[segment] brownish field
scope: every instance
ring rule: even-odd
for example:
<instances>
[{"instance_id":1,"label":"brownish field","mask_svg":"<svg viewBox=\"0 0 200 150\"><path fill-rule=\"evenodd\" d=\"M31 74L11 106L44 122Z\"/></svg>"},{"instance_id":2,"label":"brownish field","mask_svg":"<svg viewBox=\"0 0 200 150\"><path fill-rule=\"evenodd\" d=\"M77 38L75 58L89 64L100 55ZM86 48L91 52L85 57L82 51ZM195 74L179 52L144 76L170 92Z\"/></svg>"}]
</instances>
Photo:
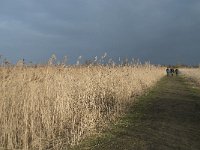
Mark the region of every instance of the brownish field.
<instances>
[{"instance_id":1,"label":"brownish field","mask_svg":"<svg viewBox=\"0 0 200 150\"><path fill-rule=\"evenodd\" d=\"M154 88L148 94L143 96L131 107L129 112L116 123L109 128L100 136L92 137L86 140L73 149L84 150L152 150L199 150L200 148L200 86L191 80L182 76L174 76L172 77L166 77L162 78Z\"/></svg>"},{"instance_id":2,"label":"brownish field","mask_svg":"<svg viewBox=\"0 0 200 150\"><path fill-rule=\"evenodd\" d=\"M67 146L76 144L82 139L91 134L96 133L106 126L106 123L114 119L124 113L128 105L139 95L140 95L155 84L160 78L164 76L164 72L163 68L150 65L138 65L136 66L126 66L116 67L102 66L62 67L48 66L32 68L33 67L0 67L0 148L7 149L45 149L49 148L56 149L60 149Z\"/></svg>"}]
</instances>

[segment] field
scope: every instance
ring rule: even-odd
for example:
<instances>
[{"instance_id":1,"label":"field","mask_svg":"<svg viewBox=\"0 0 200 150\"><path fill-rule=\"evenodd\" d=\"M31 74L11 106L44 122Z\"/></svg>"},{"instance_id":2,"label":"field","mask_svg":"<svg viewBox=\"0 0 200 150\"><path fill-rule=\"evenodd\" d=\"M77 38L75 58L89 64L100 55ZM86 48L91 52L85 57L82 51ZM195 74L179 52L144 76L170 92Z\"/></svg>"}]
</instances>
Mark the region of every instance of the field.
<instances>
[{"instance_id":1,"label":"field","mask_svg":"<svg viewBox=\"0 0 200 150\"><path fill-rule=\"evenodd\" d=\"M162 78L148 93L140 97L125 115L108 129L99 136L94 136L91 138L86 140L74 148L76 150L81 150L85 149L90 150L155 150L200 150L200 91L200 86L196 84L196 82L187 77L182 75L174 76L166 77Z\"/></svg>"},{"instance_id":2,"label":"field","mask_svg":"<svg viewBox=\"0 0 200 150\"><path fill-rule=\"evenodd\" d=\"M81 140L90 135L100 132L111 121L122 115L127 109L130 103L134 103L134 100L156 84L165 74L163 67L158 67L148 64L143 65L123 66L108 66L100 65L78 66L53 66L29 67L25 66L21 67L16 66L6 67L0 67L0 148L5 149L60 149L72 146L78 144Z\"/></svg>"},{"instance_id":3,"label":"field","mask_svg":"<svg viewBox=\"0 0 200 150\"><path fill-rule=\"evenodd\" d=\"M181 69L181 72L188 77L189 77L194 80L195 80L196 83L200 84L200 68L184 68L186 69Z\"/></svg>"}]
</instances>

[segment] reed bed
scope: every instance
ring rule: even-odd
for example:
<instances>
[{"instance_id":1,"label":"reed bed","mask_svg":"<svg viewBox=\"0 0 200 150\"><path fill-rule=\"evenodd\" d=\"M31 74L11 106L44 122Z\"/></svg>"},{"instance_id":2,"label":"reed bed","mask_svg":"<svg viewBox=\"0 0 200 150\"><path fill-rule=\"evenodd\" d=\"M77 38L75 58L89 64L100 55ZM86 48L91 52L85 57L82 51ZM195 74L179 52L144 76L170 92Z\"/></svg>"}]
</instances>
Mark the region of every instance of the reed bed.
<instances>
[{"instance_id":1,"label":"reed bed","mask_svg":"<svg viewBox=\"0 0 200 150\"><path fill-rule=\"evenodd\" d=\"M164 74L163 68L147 64L146 65L126 66L105 66L101 65L93 66L71 66L66 67L56 66L28 67L0 67L0 149L65 149L78 143L87 136L98 132L107 125L105 124L115 119L126 111L130 103L133 103L137 96L143 94L157 82Z\"/></svg>"},{"instance_id":2,"label":"reed bed","mask_svg":"<svg viewBox=\"0 0 200 150\"><path fill-rule=\"evenodd\" d=\"M187 76L193 79L199 84L200 84L200 68L183 68L185 69L181 69L181 72Z\"/></svg>"}]
</instances>

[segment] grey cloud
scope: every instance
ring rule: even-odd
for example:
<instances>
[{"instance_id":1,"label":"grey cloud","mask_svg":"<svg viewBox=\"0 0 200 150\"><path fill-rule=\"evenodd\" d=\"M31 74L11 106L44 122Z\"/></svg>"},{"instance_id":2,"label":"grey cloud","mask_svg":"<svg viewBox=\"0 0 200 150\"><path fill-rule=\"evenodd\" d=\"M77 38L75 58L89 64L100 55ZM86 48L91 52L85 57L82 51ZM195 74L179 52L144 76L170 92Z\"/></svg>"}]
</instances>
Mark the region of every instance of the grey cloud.
<instances>
[{"instance_id":1,"label":"grey cloud","mask_svg":"<svg viewBox=\"0 0 200 150\"><path fill-rule=\"evenodd\" d=\"M200 36L200 2L197 0L182 0L181 2L178 0L92 0L60 0L56 1L52 0L44 0L40 1L32 0L2 0L0 6L0 53L14 61L21 57L38 62L47 59L52 53L56 53L60 58L64 55L68 55L73 59L82 54L85 58L103 54L104 52L108 52L109 55L115 58L120 57L134 57L143 60L150 60L155 63L190 63L195 64L200 63L198 56L200 56L200 46L199 42Z\"/></svg>"}]
</instances>

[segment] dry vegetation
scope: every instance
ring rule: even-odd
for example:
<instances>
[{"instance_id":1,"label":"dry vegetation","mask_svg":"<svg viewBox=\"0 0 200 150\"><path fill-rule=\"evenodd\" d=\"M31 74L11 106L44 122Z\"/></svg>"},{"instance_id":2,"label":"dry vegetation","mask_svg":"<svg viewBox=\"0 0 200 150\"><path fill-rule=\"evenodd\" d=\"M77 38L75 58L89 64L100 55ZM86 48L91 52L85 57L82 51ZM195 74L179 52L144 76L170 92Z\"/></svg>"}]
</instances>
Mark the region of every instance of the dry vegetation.
<instances>
[{"instance_id":1,"label":"dry vegetation","mask_svg":"<svg viewBox=\"0 0 200 150\"><path fill-rule=\"evenodd\" d=\"M181 69L181 72L187 76L193 79L199 84L200 84L200 68L184 68L186 69Z\"/></svg>"},{"instance_id":2,"label":"dry vegetation","mask_svg":"<svg viewBox=\"0 0 200 150\"><path fill-rule=\"evenodd\" d=\"M134 100L136 96L140 95L145 92L145 90L153 86L164 74L163 68L145 64L147 65L125 66L118 66L114 67L106 66L93 66L59 67L54 66L32 67L0 67L0 148L7 149L61 149L68 146L76 144L86 136L93 134L103 128L107 122L116 118L124 112L129 104Z\"/></svg>"}]
</instances>

